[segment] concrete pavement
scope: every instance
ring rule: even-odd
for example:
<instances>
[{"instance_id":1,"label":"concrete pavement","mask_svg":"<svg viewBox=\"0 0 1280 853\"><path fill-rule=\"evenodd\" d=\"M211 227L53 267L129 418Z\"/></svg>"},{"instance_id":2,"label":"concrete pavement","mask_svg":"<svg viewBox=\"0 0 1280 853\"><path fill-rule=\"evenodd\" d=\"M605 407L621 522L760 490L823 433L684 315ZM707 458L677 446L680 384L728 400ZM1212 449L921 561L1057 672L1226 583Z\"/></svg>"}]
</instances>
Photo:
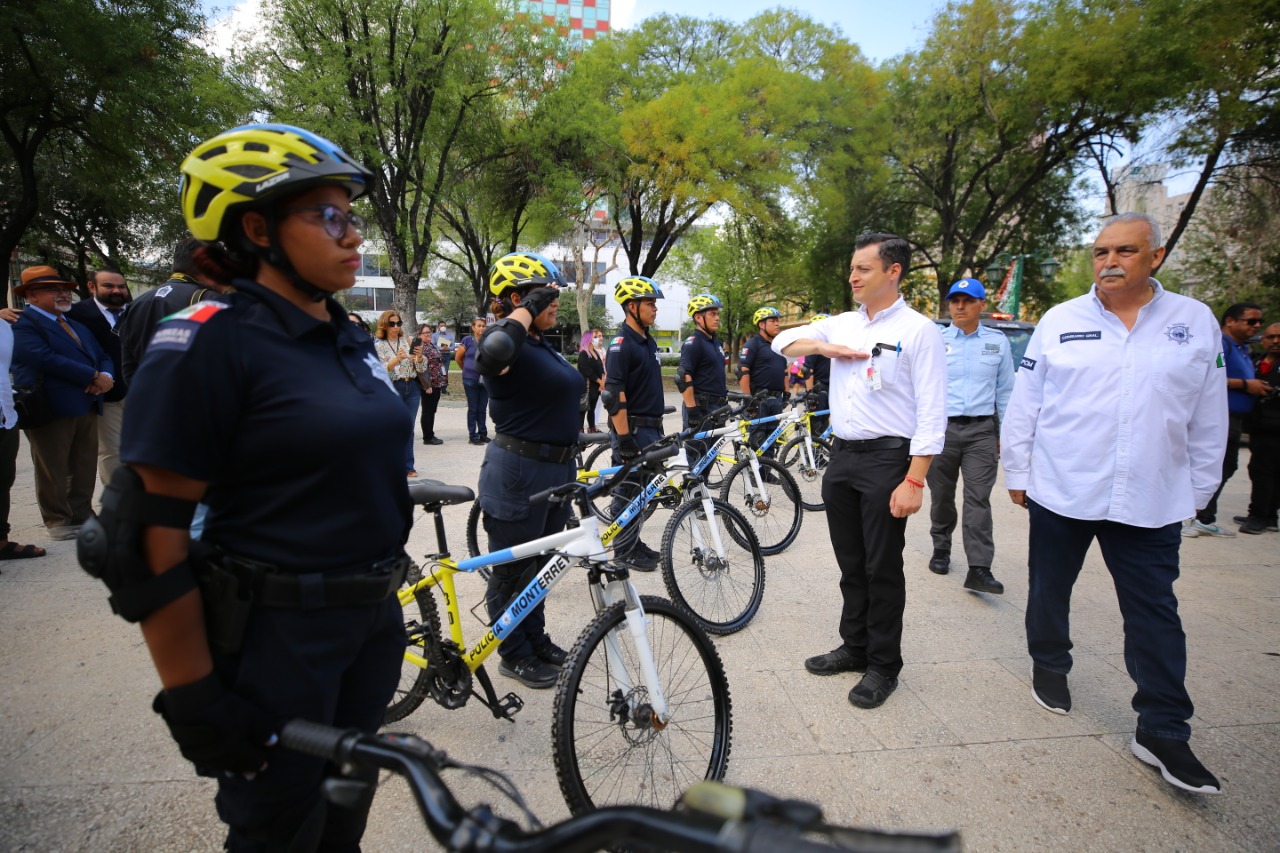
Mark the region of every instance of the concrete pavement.
<instances>
[{"instance_id":1,"label":"concrete pavement","mask_svg":"<svg viewBox=\"0 0 1280 853\"><path fill-rule=\"evenodd\" d=\"M1188 685L1196 707L1192 747L1225 786L1222 797L1200 797L1178 793L1128 753L1134 721L1116 595L1095 546L1076 589L1073 611L1076 666L1070 678L1075 708L1065 717L1043 711L1032 701L1024 634L1026 518L999 490L994 497L997 552L993 572L1007 587L1003 597L963 591L964 555L957 537L950 576L930 574L927 509L908 523L905 666L899 689L880 710L858 711L845 698L857 675L816 678L803 671L803 658L837 646L838 576L822 514L807 514L796 544L767 561L767 584L762 608L747 630L715 641L728 671L735 715L728 781L822 803L830 821L895 827L961 828L967 850L1280 850L1280 534L1184 540L1178 594L1189 647ZM212 809L212 785L195 777L148 706L158 683L137 630L109 613L103 588L76 567L73 542L51 542L38 521L29 454L23 446L13 498L13 540L47 547L48 558L0 564L0 715L0 851L217 850L224 835ZM499 692L515 689L528 703L514 723L493 720L478 703L452 712L427 704L394 728L419 733L461 760L490 765L512 776L544 823L566 816L550 759L551 691L528 691L489 668ZM456 398L444 400L436 422L443 446L418 446L418 470L425 476L473 486L484 449L467 445L464 412ZM366 850L435 850L400 779L383 779L366 836ZM548 629L567 648L591 616L583 577L570 575L553 591L548 608ZM1223 517L1244 513L1249 483L1243 465L1221 500ZM467 637L478 637L481 623L465 612L483 597L478 580L464 579L460 591ZM435 550L431 524L418 523L409 542L412 556ZM492 789L455 775L464 802L494 801ZM447 513L451 547L462 553L465 507ZM657 574L636 576L641 592L666 595ZM670 513L660 510L645 528L654 546Z\"/></svg>"}]
</instances>

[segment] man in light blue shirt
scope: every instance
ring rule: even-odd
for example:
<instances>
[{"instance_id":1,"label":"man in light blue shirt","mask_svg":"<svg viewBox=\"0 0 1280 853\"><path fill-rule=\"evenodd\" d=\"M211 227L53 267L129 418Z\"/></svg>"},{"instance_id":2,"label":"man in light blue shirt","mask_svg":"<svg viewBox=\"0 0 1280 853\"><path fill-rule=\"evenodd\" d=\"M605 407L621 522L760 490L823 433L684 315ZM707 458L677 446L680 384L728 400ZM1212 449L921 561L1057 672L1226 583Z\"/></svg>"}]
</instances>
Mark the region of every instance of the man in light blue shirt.
<instances>
[{"instance_id":1,"label":"man in light blue shirt","mask_svg":"<svg viewBox=\"0 0 1280 853\"><path fill-rule=\"evenodd\" d=\"M1009 340L1003 333L980 325L981 312L985 309L985 288L977 279L967 278L954 283L946 296L953 324L943 331L947 363L947 429L944 449L935 459L926 478L931 492L931 534L934 551L928 567L936 574L949 573L952 534L957 524L955 493L958 479L963 476L963 539L968 571L963 587L977 592L1001 594L1004 586L991 573L994 552L990 495L996 480L998 461L998 421L1002 419L1014 386L1014 371Z\"/></svg>"}]
</instances>

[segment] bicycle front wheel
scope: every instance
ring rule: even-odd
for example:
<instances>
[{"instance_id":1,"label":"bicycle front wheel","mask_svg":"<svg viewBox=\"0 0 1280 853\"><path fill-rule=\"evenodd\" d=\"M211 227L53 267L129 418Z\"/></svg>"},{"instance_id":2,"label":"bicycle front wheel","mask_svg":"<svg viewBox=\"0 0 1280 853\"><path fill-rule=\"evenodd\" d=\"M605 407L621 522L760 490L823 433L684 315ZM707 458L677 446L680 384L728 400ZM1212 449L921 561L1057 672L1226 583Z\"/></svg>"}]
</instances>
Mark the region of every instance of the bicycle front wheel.
<instances>
[{"instance_id":1,"label":"bicycle front wheel","mask_svg":"<svg viewBox=\"0 0 1280 853\"><path fill-rule=\"evenodd\" d=\"M763 488L757 483L750 459L739 461L727 474L720 495L722 500L743 512L754 528L763 555L775 555L786 549L797 537L803 517L799 488L794 479L777 461L767 458L759 458L760 474L764 481Z\"/></svg>"},{"instance_id":2,"label":"bicycle front wheel","mask_svg":"<svg viewBox=\"0 0 1280 853\"><path fill-rule=\"evenodd\" d=\"M756 535L741 512L718 499L713 499L713 513L708 517L702 501L686 503L675 512L664 533L661 555L664 584L672 600L686 610L702 628L710 634L723 635L738 631L749 623L759 608L764 593L765 563Z\"/></svg>"},{"instance_id":3,"label":"bicycle front wheel","mask_svg":"<svg viewBox=\"0 0 1280 853\"><path fill-rule=\"evenodd\" d=\"M813 464L810 464L804 445L804 436L798 436L786 444L780 452L778 458L782 465L794 473L801 496L801 503L805 510L816 512L825 511L825 504L822 497L822 478L830 458L831 447L829 443L819 438L812 438Z\"/></svg>"},{"instance_id":4,"label":"bicycle front wheel","mask_svg":"<svg viewBox=\"0 0 1280 853\"><path fill-rule=\"evenodd\" d=\"M649 701L634 635L628 628L623 601L600 612L581 634L560 675L554 700L552 738L557 777L569 810L576 815L609 805L638 804L670 810L687 787L697 781L722 779L730 754L732 721L729 689L722 662L709 638L685 612L662 598L642 596L649 646L671 717L664 723L655 718Z\"/></svg>"}]
</instances>

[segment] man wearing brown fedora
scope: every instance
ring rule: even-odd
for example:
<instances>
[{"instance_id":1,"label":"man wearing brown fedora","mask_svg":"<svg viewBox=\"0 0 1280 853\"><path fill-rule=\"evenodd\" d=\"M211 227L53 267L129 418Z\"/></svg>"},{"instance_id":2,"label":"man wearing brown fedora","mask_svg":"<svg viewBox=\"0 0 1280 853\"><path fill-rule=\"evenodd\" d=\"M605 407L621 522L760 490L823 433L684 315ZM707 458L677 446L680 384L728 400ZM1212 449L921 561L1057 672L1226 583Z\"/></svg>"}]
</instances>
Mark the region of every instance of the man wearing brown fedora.
<instances>
[{"instance_id":1,"label":"man wearing brown fedora","mask_svg":"<svg viewBox=\"0 0 1280 853\"><path fill-rule=\"evenodd\" d=\"M14 327L14 382L16 386L39 387L55 417L46 424L25 429L35 470L37 500L44 522L54 540L74 539L81 523L91 517L91 501L95 486L98 448L97 418L102 414L103 396L113 385L111 360L87 327L64 316L71 307L74 285L48 266L26 268L14 292L28 303Z\"/></svg>"}]
</instances>

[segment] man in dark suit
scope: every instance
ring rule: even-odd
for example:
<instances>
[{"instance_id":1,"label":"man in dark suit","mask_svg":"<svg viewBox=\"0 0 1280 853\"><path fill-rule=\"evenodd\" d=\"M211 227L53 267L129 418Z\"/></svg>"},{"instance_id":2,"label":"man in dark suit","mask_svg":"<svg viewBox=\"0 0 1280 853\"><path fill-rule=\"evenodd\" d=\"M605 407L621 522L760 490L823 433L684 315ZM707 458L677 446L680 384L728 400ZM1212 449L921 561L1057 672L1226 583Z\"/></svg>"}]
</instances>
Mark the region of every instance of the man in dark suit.
<instances>
[{"instance_id":1,"label":"man in dark suit","mask_svg":"<svg viewBox=\"0 0 1280 853\"><path fill-rule=\"evenodd\" d=\"M27 307L13 328L15 343L13 367L15 385L31 387L40 384L55 418L48 424L26 430L35 471L37 500L44 522L54 540L74 539L81 524L90 517L98 446L96 418L101 414L103 395L114 386L111 361L87 327L64 316L72 305L73 285L49 266L37 266L22 270L21 283L13 292L27 301Z\"/></svg>"},{"instance_id":2,"label":"man in dark suit","mask_svg":"<svg viewBox=\"0 0 1280 853\"><path fill-rule=\"evenodd\" d=\"M125 278L121 273L106 268L91 273L88 283L91 298L79 301L67 312L67 316L88 328L111 360L114 385L103 397L103 413L97 422L98 440L98 474L103 486L108 485L112 474L119 464L118 457L127 386L122 373L121 340L117 330L117 325L131 297Z\"/></svg>"}]
</instances>

